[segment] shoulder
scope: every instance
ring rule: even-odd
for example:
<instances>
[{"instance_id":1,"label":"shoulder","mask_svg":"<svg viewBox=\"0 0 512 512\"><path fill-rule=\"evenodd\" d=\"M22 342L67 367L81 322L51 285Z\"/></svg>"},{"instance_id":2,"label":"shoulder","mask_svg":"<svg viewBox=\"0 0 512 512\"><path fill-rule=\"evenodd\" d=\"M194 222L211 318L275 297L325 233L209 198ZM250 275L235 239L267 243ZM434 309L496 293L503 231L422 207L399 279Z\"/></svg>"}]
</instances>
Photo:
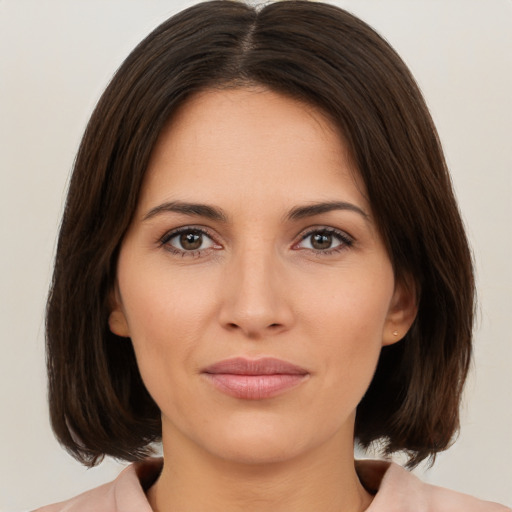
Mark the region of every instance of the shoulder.
<instances>
[{"instance_id":1,"label":"shoulder","mask_svg":"<svg viewBox=\"0 0 512 512\"><path fill-rule=\"evenodd\" d=\"M132 464L123 470L115 480L111 482L85 492L71 499L40 508L33 512L153 512L146 498L145 491L156 479L161 470L162 464L161 459L149 459L143 462Z\"/></svg>"},{"instance_id":2,"label":"shoulder","mask_svg":"<svg viewBox=\"0 0 512 512\"><path fill-rule=\"evenodd\" d=\"M512 512L510 508L453 491L421 482L417 477L396 464L379 461L357 461L356 466L360 479L367 489L375 493L375 498L366 512ZM159 475L162 465L162 459L150 459L143 462L129 465L114 481L81 494L69 500L40 508L33 512L116 512L152 512L145 494L145 489L149 488Z\"/></svg>"},{"instance_id":3,"label":"shoulder","mask_svg":"<svg viewBox=\"0 0 512 512\"><path fill-rule=\"evenodd\" d=\"M396 464L377 461L357 461L357 468L360 478L365 485L376 492L375 497L367 512L499 512L512 512L512 509L496 503L481 500L471 496L422 482L417 477L400 466Z\"/></svg>"}]
</instances>

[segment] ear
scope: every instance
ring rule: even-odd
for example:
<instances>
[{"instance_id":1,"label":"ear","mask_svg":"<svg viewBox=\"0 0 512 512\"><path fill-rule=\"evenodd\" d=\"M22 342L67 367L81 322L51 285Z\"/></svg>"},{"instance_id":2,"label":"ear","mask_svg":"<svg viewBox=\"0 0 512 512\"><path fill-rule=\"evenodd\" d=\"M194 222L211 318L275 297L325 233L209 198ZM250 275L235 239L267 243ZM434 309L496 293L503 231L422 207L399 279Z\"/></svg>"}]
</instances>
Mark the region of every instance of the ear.
<instances>
[{"instance_id":1,"label":"ear","mask_svg":"<svg viewBox=\"0 0 512 512\"><path fill-rule=\"evenodd\" d=\"M412 278L408 277L396 282L394 291L384 328L382 343L383 346L390 345L399 341L404 338L416 317L418 308L418 299L417 286Z\"/></svg>"},{"instance_id":2,"label":"ear","mask_svg":"<svg viewBox=\"0 0 512 512\"><path fill-rule=\"evenodd\" d=\"M109 296L109 304L110 312L108 320L109 328L112 333L122 337L130 337L130 333L128 324L120 295L119 289L116 282Z\"/></svg>"}]
</instances>

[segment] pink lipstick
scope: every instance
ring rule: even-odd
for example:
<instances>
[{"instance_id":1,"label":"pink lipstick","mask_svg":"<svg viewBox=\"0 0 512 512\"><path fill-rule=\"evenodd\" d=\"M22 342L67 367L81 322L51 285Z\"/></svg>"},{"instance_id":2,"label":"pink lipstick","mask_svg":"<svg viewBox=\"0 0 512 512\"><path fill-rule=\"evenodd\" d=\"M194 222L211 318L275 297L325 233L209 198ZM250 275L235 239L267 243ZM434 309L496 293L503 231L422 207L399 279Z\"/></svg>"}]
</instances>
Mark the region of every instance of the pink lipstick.
<instances>
[{"instance_id":1,"label":"pink lipstick","mask_svg":"<svg viewBox=\"0 0 512 512\"><path fill-rule=\"evenodd\" d=\"M218 390L233 397L248 400L260 400L276 396L298 385L308 377L309 373L304 369L285 361L273 358L264 358L253 360L242 358L233 358L218 362L204 369L202 373Z\"/></svg>"}]
</instances>

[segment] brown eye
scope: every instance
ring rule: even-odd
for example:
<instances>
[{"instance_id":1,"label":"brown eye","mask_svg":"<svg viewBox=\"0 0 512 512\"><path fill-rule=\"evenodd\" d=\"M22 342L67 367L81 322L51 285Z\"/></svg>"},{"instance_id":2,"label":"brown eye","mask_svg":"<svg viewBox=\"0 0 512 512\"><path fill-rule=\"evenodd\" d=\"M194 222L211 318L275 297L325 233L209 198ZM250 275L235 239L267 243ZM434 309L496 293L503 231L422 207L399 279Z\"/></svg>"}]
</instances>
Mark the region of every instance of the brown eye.
<instances>
[{"instance_id":1,"label":"brown eye","mask_svg":"<svg viewBox=\"0 0 512 512\"><path fill-rule=\"evenodd\" d=\"M320 253L330 254L331 251L337 251L349 247L353 244L353 239L347 234L333 228L327 228L310 231L303 236L301 241L294 247L297 249L305 249Z\"/></svg>"},{"instance_id":2,"label":"brown eye","mask_svg":"<svg viewBox=\"0 0 512 512\"><path fill-rule=\"evenodd\" d=\"M200 248L203 242L203 238L201 233L193 232L186 232L188 233L183 233L179 236L179 240L181 247L185 250L196 250Z\"/></svg>"},{"instance_id":3,"label":"brown eye","mask_svg":"<svg viewBox=\"0 0 512 512\"><path fill-rule=\"evenodd\" d=\"M185 254L189 253L198 254L202 251L212 248L221 248L217 246L209 235L202 230L190 228L172 232L165 236L162 240L162 244L168 248L171 252Z\"/></svg>"},{"instance_id":4,"label":"brown eye","mask_svg":"<svg viewBox=\"0 0 512 512\"><path fill-rule=\"evenodd\" d=\"M311 245L314 249L319 250L323 250L331 248L333 242L333 238L332 234L328 233L317 233L311 236Z\"/></svg>"}]
</instances>

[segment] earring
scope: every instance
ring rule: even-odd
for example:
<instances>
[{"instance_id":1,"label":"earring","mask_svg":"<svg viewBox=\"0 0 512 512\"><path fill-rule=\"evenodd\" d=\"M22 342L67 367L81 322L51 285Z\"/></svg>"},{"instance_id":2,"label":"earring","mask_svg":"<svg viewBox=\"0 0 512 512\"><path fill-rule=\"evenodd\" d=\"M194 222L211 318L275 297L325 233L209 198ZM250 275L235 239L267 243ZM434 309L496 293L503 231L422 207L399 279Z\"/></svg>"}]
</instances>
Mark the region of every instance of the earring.
<instances>
[{"instance_id":1,"label":"earring","mask_svg":"<svg viewBox=\"0 0 512 512\"><path fill-rule=\"evenodd\" d=\"M399 331L395 330L392 332L393 336L398 336L398 332Z\"/></svg>"}]
</instances>

